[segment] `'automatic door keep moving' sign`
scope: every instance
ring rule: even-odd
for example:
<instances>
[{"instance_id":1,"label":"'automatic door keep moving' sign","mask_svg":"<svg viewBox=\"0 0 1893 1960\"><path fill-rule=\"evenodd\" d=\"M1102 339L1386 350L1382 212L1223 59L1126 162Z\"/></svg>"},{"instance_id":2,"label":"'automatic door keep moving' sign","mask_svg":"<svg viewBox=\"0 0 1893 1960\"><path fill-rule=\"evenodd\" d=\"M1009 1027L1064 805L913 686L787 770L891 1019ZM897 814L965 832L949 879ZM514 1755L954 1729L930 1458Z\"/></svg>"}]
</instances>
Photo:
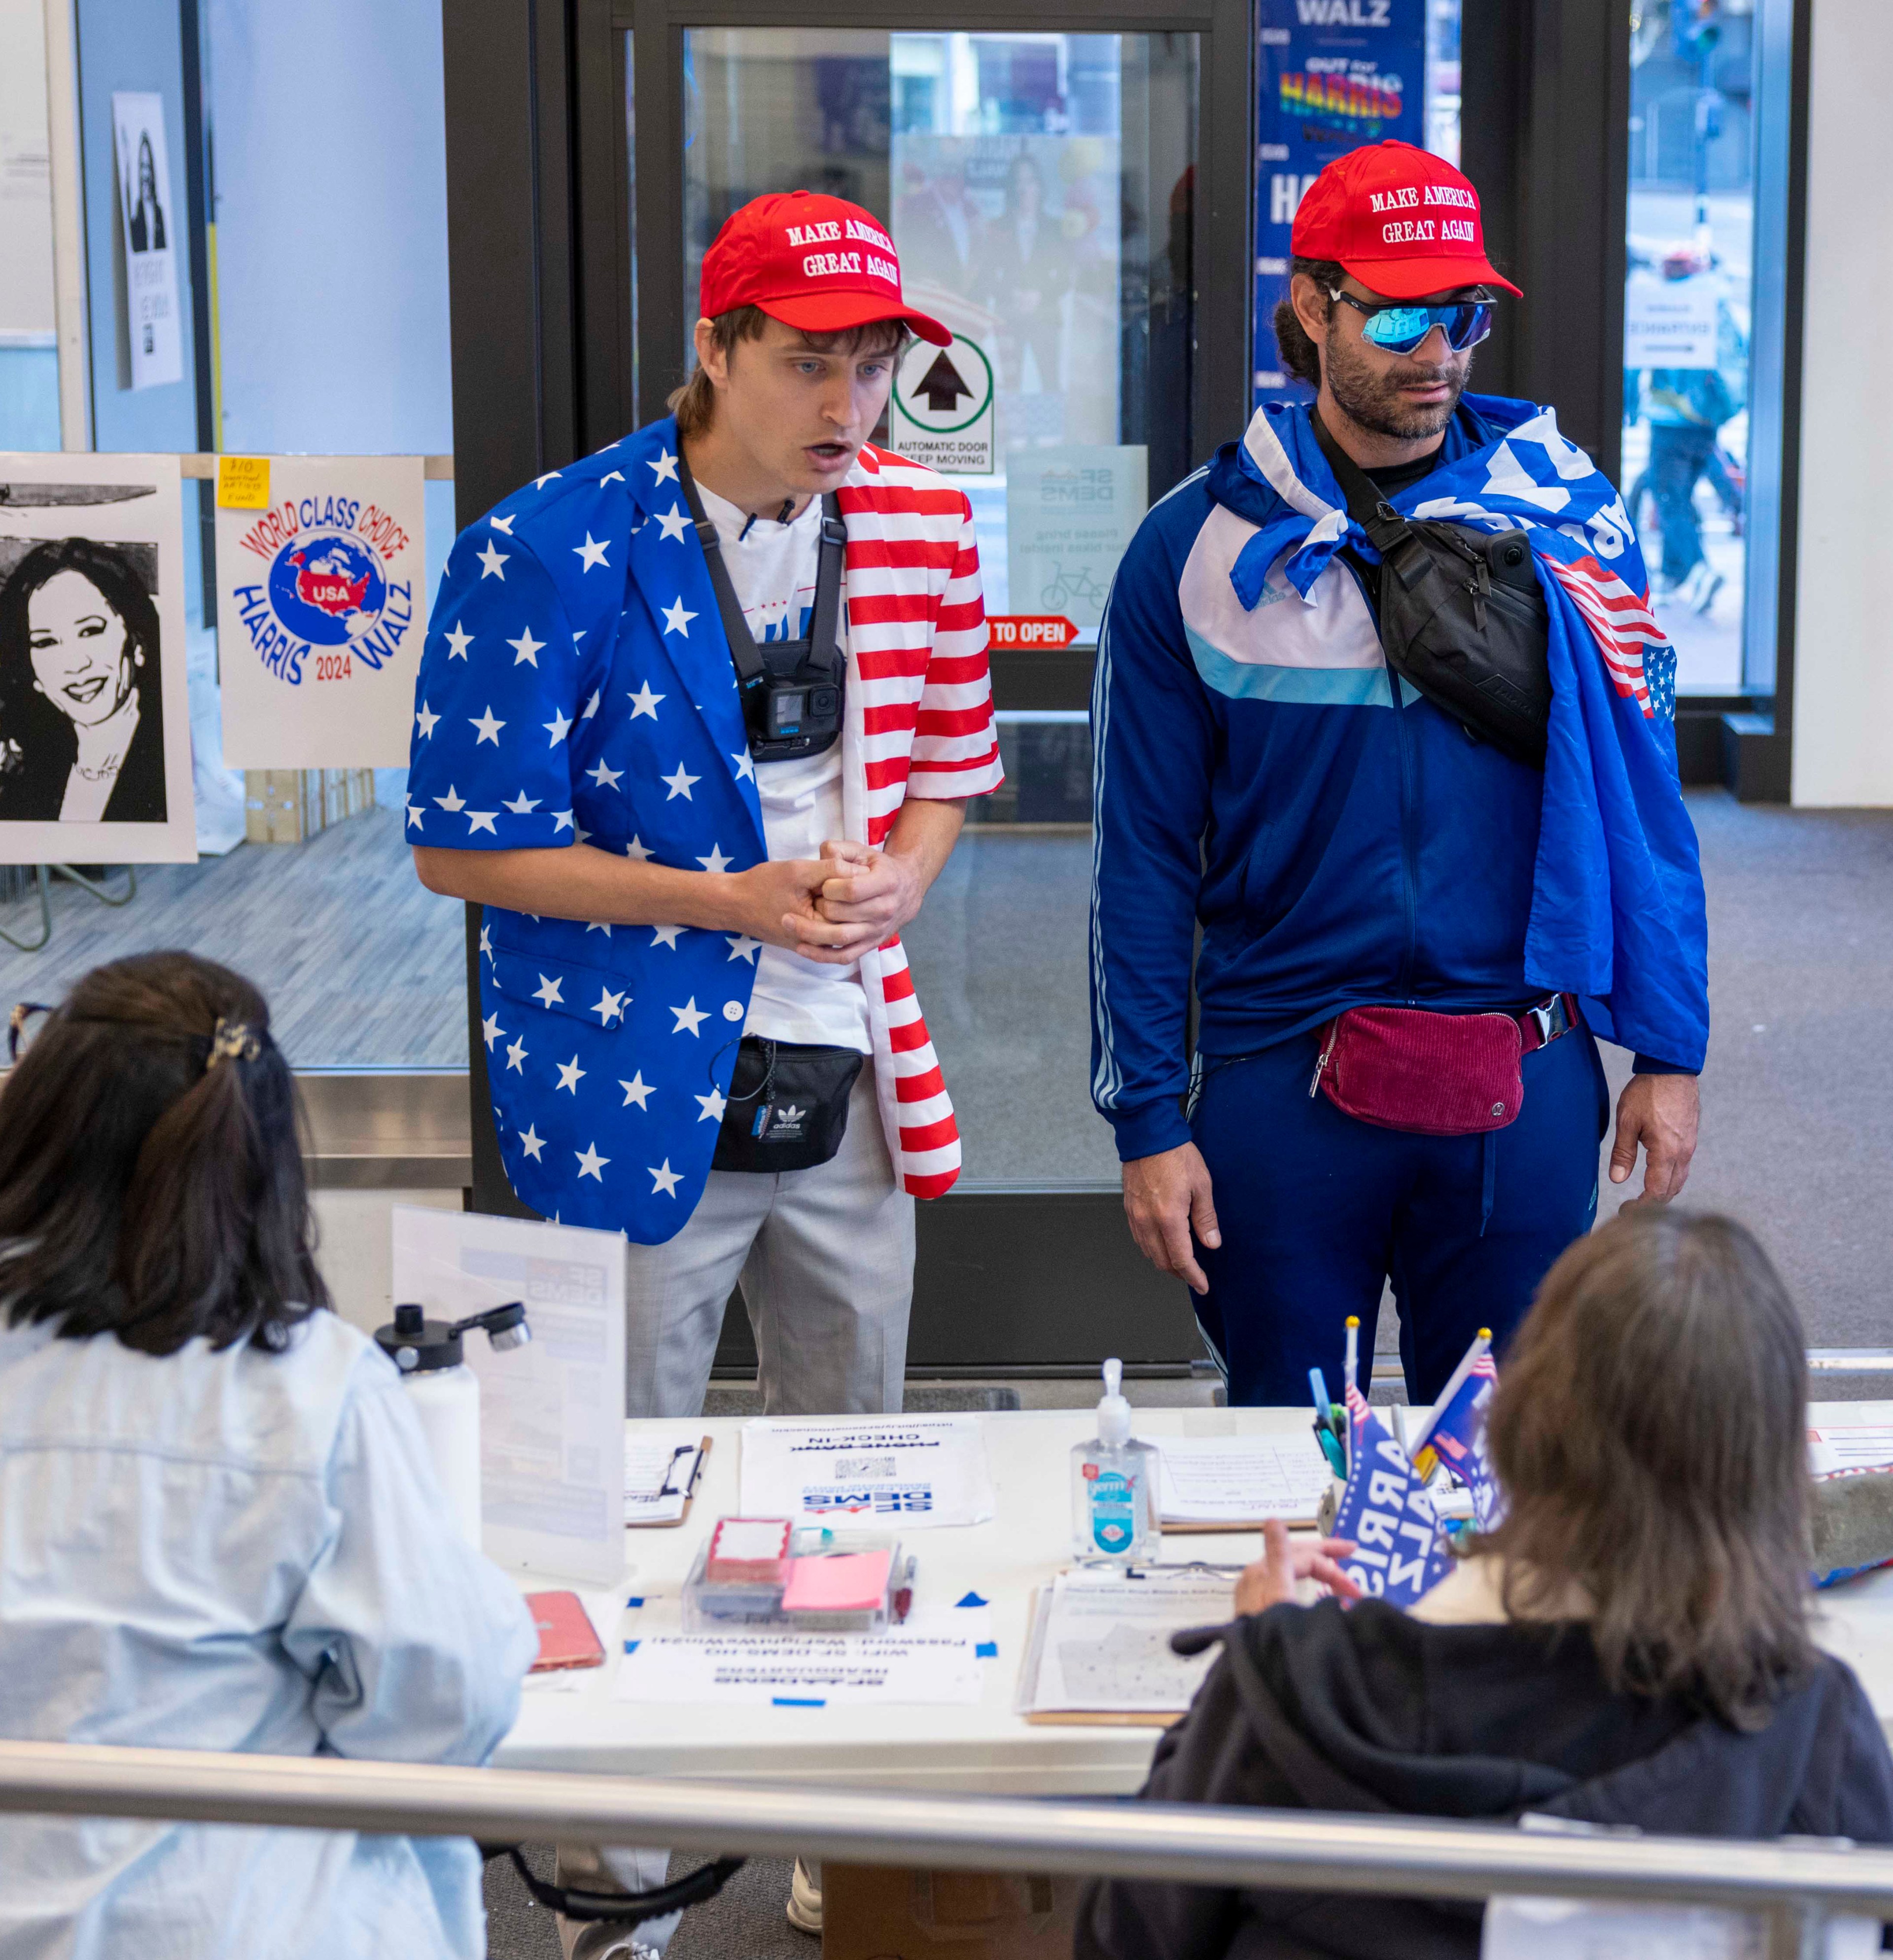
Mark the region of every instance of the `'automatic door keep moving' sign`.
<instances>
[{"instance_id":1,"label":"'automatic door keep moving' sign","mask_svg":"<svg viewBox=\"0 0 1893 1960\"><path fill-rule=\"evenodd\" d=\"M399 766L407 760L415 673L426 619L424 465L420 457L271 457L243 482L220 480L216 517L218 639L225 763L234 768L282 768Z\"/></svg>"},{"instance_id":2,"label":"'automatic door keep moving' sign","mask_svg":"<svg viewBox=\"0 0 1893 1960\"><path fill-rule=\"evenodd\" d=\"M890 446L907 459L950 475L991 475L994 469L994 380L991 363L978 343L958 334L944 349L918 339L911 344L900 364L889 407Z\"/></svg>"}]
</instances>

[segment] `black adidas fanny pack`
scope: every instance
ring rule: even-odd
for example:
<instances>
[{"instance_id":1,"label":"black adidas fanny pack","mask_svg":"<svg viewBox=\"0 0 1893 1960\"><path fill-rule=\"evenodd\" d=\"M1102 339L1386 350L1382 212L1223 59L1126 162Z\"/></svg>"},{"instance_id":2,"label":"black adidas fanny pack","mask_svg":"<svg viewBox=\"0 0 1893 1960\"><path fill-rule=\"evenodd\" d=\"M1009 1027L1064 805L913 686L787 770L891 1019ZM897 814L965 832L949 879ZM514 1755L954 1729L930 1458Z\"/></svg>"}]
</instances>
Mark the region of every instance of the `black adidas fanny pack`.
<instances>
[{"instance_id":1,"label":"black adidas fanny pack","mask_svg":"<svg viewBox=\"0 0 1893 1960\"><path fill-rule=\"evenodd\" d=\"M771 1174L815 1167L835 1157L845 1135L851 1094L867 1058L854 1048L784 1042L747 1035L741 1042L712 1161L713 1169Z\"/></svg>"}]
</instances>

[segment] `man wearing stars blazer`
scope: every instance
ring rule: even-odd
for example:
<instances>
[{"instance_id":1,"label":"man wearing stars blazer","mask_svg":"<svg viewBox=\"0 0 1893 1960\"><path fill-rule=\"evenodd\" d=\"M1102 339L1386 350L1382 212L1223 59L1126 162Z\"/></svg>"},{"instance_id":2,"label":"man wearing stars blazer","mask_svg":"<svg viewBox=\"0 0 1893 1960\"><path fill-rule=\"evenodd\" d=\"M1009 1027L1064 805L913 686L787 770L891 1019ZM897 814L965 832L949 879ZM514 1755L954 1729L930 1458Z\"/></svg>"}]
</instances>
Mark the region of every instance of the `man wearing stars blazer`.
<instances>
[{"instance_id":1,"label":"man wearing stars blazer","mask_svg":"<svg viewBox=\"0 0 1893 1960\"><path fill-rule=\"evenodd\" d=\"M664 419L520 489L461 534L450 556L418 677L408 819L418 873L428 888L482 905L480 969L484 1039L503 1160L517 1195L549 1217L624 1232L631 1243L628 1408L633 1414L687 1415L700 1409L727 1297L740 1277L772 1413L873 1412L901 1407L913 1256L913 1201L949 1188L960 1163L957 1129L898 937L953 848L969 799L999 784L982 603L969 501L936 475L868 444L909 332L945 345L946 329L904 304L894 247L870 213L838 199L799 192L756 199L726 223L704 261L695 373ZM845 660L839 737L813 752L759 761L703 540L711 535L752 641L813 640L824 523L843 568L834 644ZM794 1053L839 1064L845 1128L827 1160L785 1171L715 1168L741 1043L761 1059L743 1112L772 1102L765 1068Z\"/></svg>"}]
</instances>

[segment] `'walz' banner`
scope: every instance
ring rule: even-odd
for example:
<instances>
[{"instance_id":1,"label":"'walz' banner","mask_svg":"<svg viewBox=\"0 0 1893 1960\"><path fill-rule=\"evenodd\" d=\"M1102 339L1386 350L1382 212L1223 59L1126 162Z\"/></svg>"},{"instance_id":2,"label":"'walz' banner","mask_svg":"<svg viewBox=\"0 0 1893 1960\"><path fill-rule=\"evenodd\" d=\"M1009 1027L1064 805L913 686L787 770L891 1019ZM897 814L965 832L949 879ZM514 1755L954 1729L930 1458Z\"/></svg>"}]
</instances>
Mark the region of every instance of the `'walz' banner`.
<instances>
[{"instance_id":1,"label":"'walz' banner","mask_svg":"<svg viewBox=\"0 0 1893 1960\"><path fill-rule=\"evenodd\" d=\"M1288 292L1291 226L1302 196L1328 161L1357 147L1392 138L1425 147L1426 0L1260 0L1256 269L1253 401L1306 399L1309 392L1281 370L1272 322L1275 306Z\"/></svg>"}]
</instances>

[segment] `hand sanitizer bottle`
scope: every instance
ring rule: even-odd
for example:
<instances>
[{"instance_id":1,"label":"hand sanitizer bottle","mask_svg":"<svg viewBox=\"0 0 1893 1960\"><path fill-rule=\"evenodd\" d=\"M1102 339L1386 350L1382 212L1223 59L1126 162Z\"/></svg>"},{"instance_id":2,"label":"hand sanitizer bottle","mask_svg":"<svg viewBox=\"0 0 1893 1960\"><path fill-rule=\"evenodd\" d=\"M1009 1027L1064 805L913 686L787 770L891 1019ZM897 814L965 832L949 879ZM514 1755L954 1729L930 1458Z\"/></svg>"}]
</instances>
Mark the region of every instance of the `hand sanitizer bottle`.
<instances>
[{"instance_id":1,"label":"hand sanitizer bottle","mask_svg":"<svg viewBox=\"0 0 1893 1960\"><path fill-rule=\"evenodd\" d=\"M1103 1364L1105 1394L1097 1406L1097 1437L1074 1446L1071 1458L1075 1556L1082 1562L1124 1566L1155 1562L1161 1547L1158 1516L1158 1452L1153 1445L1132 1439L1131 1406L1121 1392L1121 1362L1114 1357Z\"/></svg>"}]
</instances>

